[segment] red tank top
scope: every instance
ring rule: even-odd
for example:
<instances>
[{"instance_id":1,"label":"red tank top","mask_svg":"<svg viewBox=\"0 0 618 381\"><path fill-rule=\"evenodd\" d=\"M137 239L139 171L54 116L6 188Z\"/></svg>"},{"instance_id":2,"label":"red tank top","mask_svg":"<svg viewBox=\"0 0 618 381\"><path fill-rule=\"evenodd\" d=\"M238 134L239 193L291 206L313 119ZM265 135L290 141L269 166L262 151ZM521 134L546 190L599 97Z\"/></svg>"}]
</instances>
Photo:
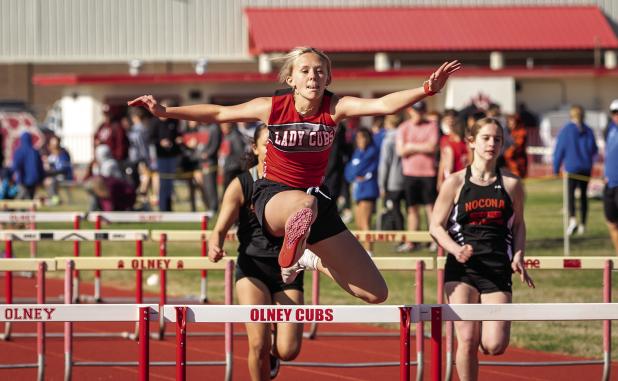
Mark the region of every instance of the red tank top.
<instances>
[{"instance_id":1,"label":"red tank top","mask_svg":"<svg viewBox=\"0 0 618 381\"><path fill-rule=\"evenodd\" d=\"M335 137L336 125L330 114L330 105L333 94L326 90L323 96L320 110L316 115L304 118L296 110L294 105L293 89L277 90L272 99L272 107L268 123L269 137L264 165L264 178L298 188L305 188L322 185L331 147Z\"/></svg>"}]
</instances>

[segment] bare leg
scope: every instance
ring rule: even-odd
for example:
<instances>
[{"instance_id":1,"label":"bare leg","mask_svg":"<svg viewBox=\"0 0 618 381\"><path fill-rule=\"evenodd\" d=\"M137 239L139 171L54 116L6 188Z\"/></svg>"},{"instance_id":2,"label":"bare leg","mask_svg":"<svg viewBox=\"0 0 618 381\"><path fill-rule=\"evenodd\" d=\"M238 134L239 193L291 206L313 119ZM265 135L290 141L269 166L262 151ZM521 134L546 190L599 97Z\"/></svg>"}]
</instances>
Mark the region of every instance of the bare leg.
<instances>
[{"instance_id":1,"label":"bare leg","mask_svg":"<svg viewBox=\"0 0 618 381\"><path fill-rule=\"evenodd\" d=\"M277 323L275 342L275 346L272 350L273 354L284 361L290 361L295 359L299 354L301 349L303 329L303 324L297 323ZM304 304L303 292L297 290L289 290L273 294L274 301L278 305L300 305Z\"/></svg>"},{"instance_id":2,"label":"bare leg","mask_svg":"<svg viewBox=\"0 0 618 381\"><path fill-rule=\"evenodd\" d=\"M426 204L425 207L426 217L427 225L427 229L429 229L430 221L433 210L433 204Z\"/></svg>"},{"instance_id":3,"label":"bare leg","mask_svg":"<svg viewBox=\"0 0 618 381\"><path fill-rule=\"evenodd\" d=\"M482 321L481 348L485 354L494 355L499 355L503 354L509 344L510 338L510 331L511 321ZM483 294L481 296L481 304L498 304L511 303L512 297L512 293L502 292L493 292L495 293Z\"/></svg>"},{"instance_id":4,"label":"bare leg","mask_svg":"<svg viewBox=\"0 0 618 381\"><path fill-rule=\"evenodd\" d=\"M373 209L374 201L364 200L358 203L356 207L356 225L359 230L371 230L371 217Z\"/></svg>"},{"instance_id":5,"label":"bare leg","mask_svg":"<svg viewBox=\"0 0 618 381\"><path fill-rule=\"evenodd\" d=\"M457 337L456 368L460 381L476 381L478 378L478 351L481 337L480 330L480 322L472 321L455 321L454 325ZM479 292L471 286L462 282L447 282L445 285L448 303L458 304L473 303L479 303L480 299Z\"/></svg>"},{"instance_id":6,"label":"bare leg","mask_svg":"<svg viewBox=\"0 0 618 381\"><path fill-rule=\"evenodd\" d=\"M317 269L334 279L343 289L352 295L361 299L368 303L382 303L388 298L388 288L383 277L368 254L356 239L350 231L346 230L334 236L309 246L310 250L320 257L321 263Z\"/></svg>"},{"instance_id":7,"label":"bare leg","mask_svg":"<svg viewBox=\"0 0 618 381\"><path fill-rule=\"evenodd\" d=\"M204 207L204 211L208 209L208 202L204 188L204 178L203 174L201 170L197 170L193 172L193 179L196 185L198 193L201 195L201 200Z\"/></svg>"},{"instance_id":8,"label":"bare leg","mask_svg":"<svg viewBox=\"0 0 618 381\"><path fill-rule=\"evenodd\" d=\"M419 215L418 206L411 206L407 208L408 216L407 214L408 226L408 231L414 231L418 230L419 222Z\"/></svg>"},{"instance_id":9,"label":"bare leg","mask_svg":"<svg viewBox=\"0 0 618 381\"><path fill-rule=\"evenodd\" d=\"M357 203L355 210L355 222L358 230L371 230L371 214L372 216L374 201L364 200ZM366 241L363 245L366 250L372 250L372 243Z\"/></svg>"},{"instance_id":10,"label":"bare leg","mask_svg":"<svg viewBox=\"0 0 618 381\"><path fill-rule=\"evenodd\" d=\"M270 325L265 323L246 323L246 328L249 346L248 361L249 372L252 380L257 381L266 380L270 379L270 366L269 357L271 346L271 334ZM272 303L270 292L266 286L260 281L254 278L246 277L236 282L236 291L238 296L239 304L249 305L258 304L267 305Z\"/></svg>"},{"instance_id":11,"label":"bare leg","mask_svg":"<svg viewBox=\"0 0 618 381\"><path fill-rule=\"evenodd\" d=\"M304 208L310 208L313 212L313 217L312 224L317 216L317 199L313 196L301 191L293 190L281 192L272 197L266 205L264 213L264 225L270 234L281 238L285 233L285 225L289 218L295 213Z\"/></svg>"}]
</instances>

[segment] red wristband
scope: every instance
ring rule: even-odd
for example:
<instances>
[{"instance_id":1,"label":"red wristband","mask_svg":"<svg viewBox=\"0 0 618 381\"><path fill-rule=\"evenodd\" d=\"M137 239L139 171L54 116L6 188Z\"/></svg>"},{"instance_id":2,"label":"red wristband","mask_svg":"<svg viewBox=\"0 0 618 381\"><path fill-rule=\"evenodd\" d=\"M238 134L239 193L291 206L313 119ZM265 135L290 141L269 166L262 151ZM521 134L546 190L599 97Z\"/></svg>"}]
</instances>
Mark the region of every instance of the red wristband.
<instances>
[{"instance_id":1,"label":"red wristband","mask_svg":"<svg viewBox=\"0 0 618 381\"><path fill-rule=\"evenodd\" d=\"M429 81L425 81L423 84L423 88L425 95L430 96L432 96L436 94L436 92L430 90L429 83Z\"/></svg>"}]
</instances>

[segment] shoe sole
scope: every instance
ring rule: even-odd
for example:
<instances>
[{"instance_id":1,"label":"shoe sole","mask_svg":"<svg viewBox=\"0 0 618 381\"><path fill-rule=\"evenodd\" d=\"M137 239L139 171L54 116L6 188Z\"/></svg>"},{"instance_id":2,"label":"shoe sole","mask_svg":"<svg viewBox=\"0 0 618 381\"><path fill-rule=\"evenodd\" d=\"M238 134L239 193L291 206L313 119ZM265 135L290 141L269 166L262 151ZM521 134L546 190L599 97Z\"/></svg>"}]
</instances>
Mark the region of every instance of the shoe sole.
<instances>
[{"instance_id":1,"label":"shoe sole","mask_svg":"<svg viewBox=\"0 0 618 381\"><path fill-rule=\"evenodd\" d=\"M299 244L305 240L310 228L313 216L312 210L308 208L303 208L290 217L286 223L285 228L285 236L281 250L278 258L278 262L281 267L286 268L291 266L301 257L304 248Z\"/></svg>"}]
</instances>

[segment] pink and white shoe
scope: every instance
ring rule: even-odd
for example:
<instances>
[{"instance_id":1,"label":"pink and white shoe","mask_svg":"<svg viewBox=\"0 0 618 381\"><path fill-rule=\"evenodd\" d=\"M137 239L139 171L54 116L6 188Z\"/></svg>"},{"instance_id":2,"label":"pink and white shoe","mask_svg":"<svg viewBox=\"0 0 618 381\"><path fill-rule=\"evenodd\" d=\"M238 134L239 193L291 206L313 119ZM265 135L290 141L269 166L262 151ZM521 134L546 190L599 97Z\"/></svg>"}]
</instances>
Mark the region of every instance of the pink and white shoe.
<instances>
[{"instance_id":1,"label":"pink and white shoe","mask_svg":"<svg viewBox=\"0 0 618 381\"><path fill-rule=\"evenodd\" d=\"M313 217L313 211L309 208L303 208L288 218L285 227L285 237L279 254L278 261L279 265L283 268L289 267L296 263L302 254L305 248L305 244L306 240L309 235L311 225Z\"/></svg>"},{"instance_id":2,"label":"pink and white shoe","mask_svg":"<svg viewBox=\"0 0 618 381\"><path fill-rule=\"evenodd\" d=\"M290 267L284 268L281 269L281 273L282 279L285 284L289 284L292 283L300 272L306 270L317 270L318 263L319 257L309 249L305 249L303 254L300 258L295 264Z\"/></svg>"}]
</instances>

